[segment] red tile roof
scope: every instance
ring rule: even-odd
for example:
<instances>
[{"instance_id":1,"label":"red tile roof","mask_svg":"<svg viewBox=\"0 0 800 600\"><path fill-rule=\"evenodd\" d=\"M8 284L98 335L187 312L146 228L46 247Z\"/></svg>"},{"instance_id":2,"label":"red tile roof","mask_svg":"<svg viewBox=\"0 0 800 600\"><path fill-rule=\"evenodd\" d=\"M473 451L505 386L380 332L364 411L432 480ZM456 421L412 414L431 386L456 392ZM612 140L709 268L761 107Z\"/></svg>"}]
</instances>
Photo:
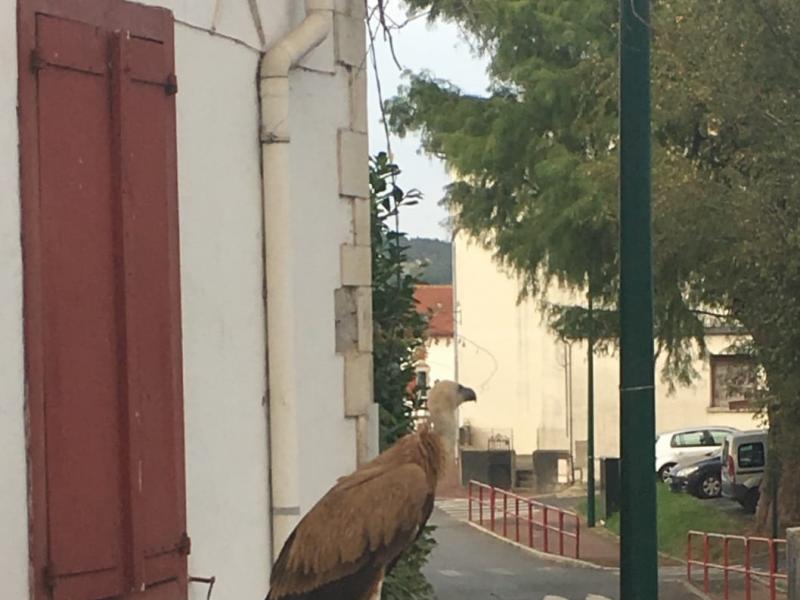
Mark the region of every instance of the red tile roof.
<instances>
[{"instance_id":1,"label":"red tile roof","mask_svg":"<svg viewBox=\"0 0 800 600\"><path fill-rule=\"evenodd\" d=\"M452 285L422 285L416 287L415 294L418 312L431 315L429 323L429 336L436 338L451 338L454 334L454 327L453 292Z\"/></svg>"}]
</instances>

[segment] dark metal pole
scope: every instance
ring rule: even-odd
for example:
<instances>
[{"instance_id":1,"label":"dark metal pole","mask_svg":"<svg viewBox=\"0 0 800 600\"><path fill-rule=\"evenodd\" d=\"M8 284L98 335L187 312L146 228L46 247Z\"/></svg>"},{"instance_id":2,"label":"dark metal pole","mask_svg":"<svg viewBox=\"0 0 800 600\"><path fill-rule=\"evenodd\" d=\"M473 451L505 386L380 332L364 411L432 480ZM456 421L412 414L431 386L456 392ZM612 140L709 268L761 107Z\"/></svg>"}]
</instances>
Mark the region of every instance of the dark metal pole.
<instances>
[{"instance_id":1,"label":"dark metal pole","mask_svg":"<svg viewBox=\"0 0 800 600\"><path fill-rule=\"evenodd\" d=\"M587 340L588 352L587 358L588 364L587 425L588 429L587 442L587 488L588 494L587 515L588 527L593 528L596 524L595 468L594 395L594 333L593 300L590 276L589 281L589 289L587 294L589 327Z\"/></svg>"},{"instance_id":2,"label":"dark metal pole","mask_svg":"<svg viewBox=\"0 0 800 600\"><path fill-rule=\"evenodd\" d=\"M621 600L658 600L658 571L654 440L655 434L651 218L650 205L651 146L650 53L650 0L620 0L620 217L621 239L620 339L621 491Z\"/></svg>"}]
</instances>

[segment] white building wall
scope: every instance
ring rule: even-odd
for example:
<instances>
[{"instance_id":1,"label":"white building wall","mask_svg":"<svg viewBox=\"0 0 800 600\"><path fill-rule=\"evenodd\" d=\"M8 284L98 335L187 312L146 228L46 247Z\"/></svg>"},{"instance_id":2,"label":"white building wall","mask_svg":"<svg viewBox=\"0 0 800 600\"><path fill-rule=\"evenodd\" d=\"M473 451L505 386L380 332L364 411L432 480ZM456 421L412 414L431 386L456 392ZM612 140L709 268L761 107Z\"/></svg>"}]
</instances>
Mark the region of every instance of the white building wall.
<instances>
[{"instance_id":1,"label":"white building wall","mask_svg":"<svg viewBox=\"0 0 800 600\"><path fill-rule=\"evenodd\" d=\"M429 377L430 385L433 386L437 380L444 380L455 381L455 346L453 338L432 338L426 344L427 355L424 362L430 368Z\"/></svg>"},{"instance_id":2,"label":"white building wall","mask_svg":"<svg viewBox=\"0 0 800 600\"><path fill-rule=\"evenodd\" d=\"M17 105L17 85L16 3L12 0L0 0L0 359L0 533L0 579L3 583L2 597L11 598L28 598L28 556L27 491L24 404L24 358L22 318L22 265L20 223Z\"/></svg>"},{"instance_id":3,"label":"white building wall","mask_svg":"<svg viewBox=\"0 0 800 600\"><path fill-rule=\"evenodd\" d=\"M291 76L292 100L290 105L292 178L291 199L295 213L292 236L293 250L300 276L295 278L296 321L294 350L297 354L294 364L302 367L295 375L299 430L300 513L304 514L341 475L356 469L356 420L344 418L344 358L336 353L334 291L341 286L341 262L338 248L352 240L350 204L338 196L338 166L337 157L338 129L347 125L349 115L347 103L332 102L326 99L347 97L347 80L330 72L295 71Z\"/></svg>"},{"instance_id":4,"label":"white building wall","mask_svg":"<svg viewBox=\"0 0 800 600\"><path fill-rule=\"evenodd\" d=\"M490 253L463 236L456 236L456 288L458 347L457 353L459 378L470 383L476 390L479 402L462 406L461 419L473 428L473 444L483 446L490 435L497 433L511 437L518 454L528 454L538 449L568 450L570 446L568 427L570 420L568 397L571 388L572 402L572 442L584 442L587 438L587 349L585 343L573 343L569 348L549 331L536 301L517 302L519 282L498 268ZM679 387L670 395L667 385L659 380L661 364L656 366L657 430L662 431L685 426L717 424L747 429L757 426L750 412L720 412L710 408L711 388L708 361L697 361L695 367L701 375L690 387ZM617 456L619 451L619 368L617 355L595 356L595 420L596 456ZM551 302L580 303L566 292L553 288L547 295ZM721 352L731 341L712 336L708 341L711 352ZM565 357L570 353L572 368L569 374Z\"/></svg>"},{"instance_id":5,"label":"white building wall","mask_svg":"<svg viewBox=\"0 0 800 600\"><path fill-rule=\"evenodd\" d=\"M263 253L263 229L257 75L260 53L304 18L303 3L298 0L258 0L255 15L248 2L237 0L145 0L172 9L176 19L177 124L181 239L188 530L193 540L189 566L190 576L217 576L215 592L224 598L262 598L266 593L270 568L270 509ZM335 61L333 34L291 74L292 199L297 217L292 226L293 246L300 272L295 330L302 337L292 348L304 370L294 375L301 433L299 462L301 513L309 509L336 478L356 467L356 422L368 434L367 417L345 418L345 359L335 349L334 291L344 285L340 249L343 244L368 244L368 207L361 194L342 189L340 157L355 154L356 167L368 158L357 143L342 151L340 129L365 131L365 80ZM0 534L0 573L4 598L28 598L28 549L22 312L22 272L16 114L16 0L0 0L0 304ZM350 376L350 396L370 394L371 361L360 360ZM204 586L191 586L190 599L206 598ZM359 40L346 40L354 60ZM364 308L358 317L367 324L371 313ZM344 11L348 2L339 0L336 8Z\"/></svg>"},{"instance_id":6,"label":"white building wall","mask_svg":"<svg viewBox=\"0 0 800 600\"><path fill-rule=\"evenodd\" d=\"M176 69L180 88L177 98L178 168L179 173L187 491L187 527L193 542L189 563L189 574L202 577L217 576L215 592L224 597L258 597L265 594L270 565L269 478L266 397L265 321L263 296L263 254L258 101L254 81L260 55L247 47L179 24L176 28ZM204 586L192 585L192 598L205 598Z\"/></svg>"}]
</instances>

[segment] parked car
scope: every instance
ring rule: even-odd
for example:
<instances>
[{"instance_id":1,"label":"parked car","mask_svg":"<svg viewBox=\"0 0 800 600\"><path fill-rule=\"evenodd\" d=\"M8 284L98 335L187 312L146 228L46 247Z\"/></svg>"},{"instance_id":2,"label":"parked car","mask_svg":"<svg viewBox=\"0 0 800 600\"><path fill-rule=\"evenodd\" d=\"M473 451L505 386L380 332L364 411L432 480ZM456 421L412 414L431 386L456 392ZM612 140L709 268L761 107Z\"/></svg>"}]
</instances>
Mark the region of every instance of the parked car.
<instances>
[{"instance_id":1,"label":"parked car","mask_svg":"<svg viewBox=\"0 0 800 600\"><path fill-rule=\"evenodd\" d=\"M700 460L692 460L679 463L669 472L669 481L670 489L674 492L687 492L696 497L702 499L715 498L721 496L721 451L714 451L711 455Z\"/></svg>"},{"instance_id":2,"label":"parked car","mask_svg":"<svg viewBox=\"0 0 800 600\"><path fill-rule=\"evenodd\" d=\"M767 444L768 430L753 430L751 431L734 433L727 436L722 448L722 495L738 502L747 512L754 513L757 507L760 495L760 488L765 470L767 458Z\"/></svg>"},{"instance_id":3,"label":"parked car","mask_svg":"<svg viewBox=\"0 0 800 600\"><path fill-rule=\"evenodd\" d=\"M660 434L656 439L655 446L656 461L655 470L661 480L666 482L671 469L683 460L694 458L699 459L721 447L727 435L737 432L736 428L721 426L711 426L709 427L697 427L681 429Z\"/></svg>"}]
</instances>

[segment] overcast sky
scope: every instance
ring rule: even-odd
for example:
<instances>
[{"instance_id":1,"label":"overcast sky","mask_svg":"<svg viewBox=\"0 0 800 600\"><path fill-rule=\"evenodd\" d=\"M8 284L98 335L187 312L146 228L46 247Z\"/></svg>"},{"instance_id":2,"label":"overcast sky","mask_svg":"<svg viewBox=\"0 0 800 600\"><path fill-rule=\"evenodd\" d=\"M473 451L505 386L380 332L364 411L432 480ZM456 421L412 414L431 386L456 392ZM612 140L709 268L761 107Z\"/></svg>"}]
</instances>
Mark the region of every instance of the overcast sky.
<instances>
[{"instance_id":1,"label":"overcast sky","mask_svg":"<svg viewBox=\"0 0 800 600\"><path fill-rule=\"evenodd\" d=\"M477 94L484 92L488 82L485 61L473 56L468 45L462 41L457 28L450 24L428 25L425 18L413 20L401 30L394 32L394 43L396 54L403 68L416 72L427 69L437 77L449 80L466 92ZM448 240L449 234L442 225L447 216L445 211L439 204L444 188L450 180L441 161L419 154L419 137L409 136L404 139L392 138L392 148L395 160L403 171L399 184L405 188L419 188L425 196L419 205L407 208L401 215L401 229L415 237L430 237ZM395 95L404 78L392 59L388 45L380 34L375 42L384 99ZM386 139L382 123L374 73L370 64L369 108L370 114L370 150L372 154L386 149ZM405 21L405 10L398 0L388 2L389 13L399 22Z\"/></svg>"}]
</instances>

